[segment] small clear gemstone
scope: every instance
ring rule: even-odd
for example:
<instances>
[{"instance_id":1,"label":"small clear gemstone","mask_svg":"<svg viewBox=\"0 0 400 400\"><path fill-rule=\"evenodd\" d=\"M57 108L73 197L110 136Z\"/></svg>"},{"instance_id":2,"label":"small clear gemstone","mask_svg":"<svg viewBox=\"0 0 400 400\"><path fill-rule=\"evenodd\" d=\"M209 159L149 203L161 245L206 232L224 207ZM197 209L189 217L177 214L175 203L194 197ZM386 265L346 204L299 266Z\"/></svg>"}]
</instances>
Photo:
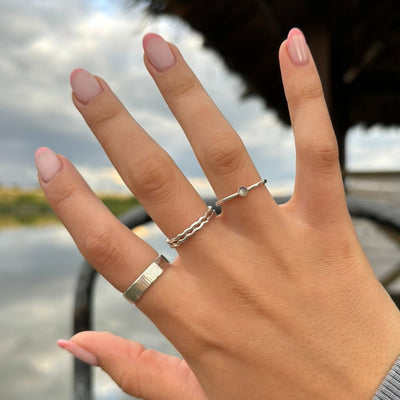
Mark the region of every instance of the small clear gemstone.
<instances>
[{"instance_id":1,"label":"small clear gemstone","mask_svg":"<svg viewBox=\"0 0 400 400\"><path fill-rule=\"evenodd\" d=\"M243 197L247 195L248 193L248 189L245 187L241 187L238 189L238 193L240 197L241 196Z\"/></svg>"}]
</instances>

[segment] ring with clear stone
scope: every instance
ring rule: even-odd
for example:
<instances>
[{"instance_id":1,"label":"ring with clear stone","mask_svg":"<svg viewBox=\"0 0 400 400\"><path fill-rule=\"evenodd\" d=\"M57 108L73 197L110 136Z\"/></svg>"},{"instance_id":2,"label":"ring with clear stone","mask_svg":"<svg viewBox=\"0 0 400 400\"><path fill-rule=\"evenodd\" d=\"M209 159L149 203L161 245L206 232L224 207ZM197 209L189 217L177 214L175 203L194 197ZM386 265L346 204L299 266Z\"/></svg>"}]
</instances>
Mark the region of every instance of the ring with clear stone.
<instances>
[{"instance_id":1,"label":"ring with clear stone","mask_svg":"<svg viewBox=\"0 0 400 400\"><path fill-rule=\"evenodd\" d=\"M239 187L236 193L230 195L221 199L216 202L216 206L219 206L226 202L231 200L237 197L243 197L247 196L248 192L253 189L261 186L267 183L267 179L263 179L258 182L252 185L247 187L243 186Z\"/></svg>"}]
</instances>

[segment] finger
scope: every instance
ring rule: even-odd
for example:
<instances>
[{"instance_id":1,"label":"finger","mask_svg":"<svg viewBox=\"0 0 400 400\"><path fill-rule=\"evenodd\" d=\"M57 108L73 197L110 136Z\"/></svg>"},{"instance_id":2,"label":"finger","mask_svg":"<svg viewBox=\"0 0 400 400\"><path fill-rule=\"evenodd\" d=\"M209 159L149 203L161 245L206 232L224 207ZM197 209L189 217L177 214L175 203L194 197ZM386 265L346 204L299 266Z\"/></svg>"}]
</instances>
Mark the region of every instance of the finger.
<instances>
[{"instance_id":1,"label":"finger","mask_svg":"<svg viewBox=\"0 0 400 400\"><path fill-rule=\"evenodd\" d=\"M60 341L59 345L84 361L100 367L120 386L123 391L138 398L153 400L174 400L178 399L193 400L207 400L198 381L184 360L169 355L146 349L140 344L108 333L92 332L81 332L71 338L71 341Z\"/></svg>"},{"instance_id":2,"label":"finger","mask_svg":"<svg viewBox=\"0 0 400 400\"><path fill-rule=\"evenodd\" d=\"M322 87L317 70L303 35L300 30L294 29L289 32L288 38L281 46L279 55L282 77L296 143L296 174L295 191L293 199L300 208L310 217L320 222L321 218L337 219L337 210L342 212L344 208L344 192L338 156L338 147L325 101Z\"/></svg>"},{"instance_id":3,"label":"finger","mask_svg":"<svg viewBox=\"0 0 400 400\"><path fill-rule=\"evenodd\" d=\"M84 118L105 150L110 159L127 185L162 231L168 236L174 236L189 226L205 212L206 206L202 200L165 151L159 147L131 116L105 82L83 70L75 70L71 76L71 83L73 90L73 102Z\"/></svg>"},{"instance_id":4,"label":"finger","mask_svg":"<svg viewBox=\"0 0 400 400\"><path fill-rule=\"evenodd\" d=\"M145 64L174 115L184 130L199 161L218 198L222 198L233 193L241 186L250 186L261 179L240 138L217 108L185 61L176 47L165 42L159 35L149 34L144 37L143 44L145 55ZM240 199L224 204L223 208L237 220L238 214L242 213L248 215L248 208L257 205L262 205L266 211L276 205L264 187L249 194L245 204Z\"/></svg>"},{"instance_id":5,"label":"finger","mask_svg":"<svg viewBox=\"0 0 400 400\"><path fill-rule=\"evenodd\" d=\"M35 158L39 173L40 184L51 206L70 233L82 254L93 267L97 270L113 285L123 293L131 284L157 256L155 250L116 219L100 200L96 196L69 161L63 157L57 155L47 148L42 148L37 151ZM151 316L157 320L158 313L168 315L168 299L166 295L167 288L174 291L177 279L173 279L176 268L169 267L165 272L146 292L137 303L146 313L153 311Z\"/></svg>"}]
</instances>

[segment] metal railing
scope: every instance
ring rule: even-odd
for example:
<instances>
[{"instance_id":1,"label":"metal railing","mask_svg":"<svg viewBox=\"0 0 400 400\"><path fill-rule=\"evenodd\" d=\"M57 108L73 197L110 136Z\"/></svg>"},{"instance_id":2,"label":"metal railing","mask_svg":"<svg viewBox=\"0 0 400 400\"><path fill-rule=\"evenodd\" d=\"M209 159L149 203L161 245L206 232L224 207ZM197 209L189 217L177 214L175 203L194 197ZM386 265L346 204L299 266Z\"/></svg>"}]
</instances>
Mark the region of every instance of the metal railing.
<instances>
[{"instance_id":1,"label":"metal railing","mask_svg":"<svg viewBox=\"0 0 400 400\"><path fill-rule=\"evenodd\" d=\"M74 319L74 333L93 329L93 309L92 304L94 284L97 273L87 262L84 262L79 275L75 298ZM379 225L392 229L396 233L400 234L400 209L395 209L381 202L370 200L348 197L347 202L350 213L353 217L358 217L365 218L374 222ZM74 365L74 400L93 400L92 385L92 368L87 364L75 358ZM121 221L130 229L152 221L143 208L137 207L120 218ZM390 274L386 279L385 286L392 282L400 276L400 263L395 267L395 273ZM395 294L391 293L390 295L400 309L400 294ZM287 197L276 198L277 203L283 203L287 201ZM206 203L210 205L214 204L215 199L207 199Z\"/></svg>"}]
</instances>

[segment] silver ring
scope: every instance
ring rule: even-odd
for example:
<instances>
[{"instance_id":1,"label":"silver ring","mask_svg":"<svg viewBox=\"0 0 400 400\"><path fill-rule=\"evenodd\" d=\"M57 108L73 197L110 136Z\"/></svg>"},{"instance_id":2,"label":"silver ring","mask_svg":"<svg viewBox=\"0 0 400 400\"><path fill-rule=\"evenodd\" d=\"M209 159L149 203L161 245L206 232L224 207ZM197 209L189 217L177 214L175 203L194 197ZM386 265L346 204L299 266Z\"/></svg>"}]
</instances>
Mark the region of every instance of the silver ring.
<instances>
[{"instance_id":1,"label":"silver ring","mask_svg":"<svg viewBox=\"0 0 400 400\"><path fill-rule=\"evenodd\" d=\"M143 294L157 279L164 271L165 268L170 265L167 259L163 255L159 255L143 272L122 295L131 303L136 303Z\"/></svg>"},{"instance_id":2,"label":"silver ring","mask_svg":"<svg viewBox=\"0 0 400 400\"><path fill-rule=\"evenodd\" d=\"M221 199L216 202L216 206L220 206L223 203L233 199L237 197L243 197L247 196L248 192L253 189L260 186L264 185L267 181L267 179L262 179L262 180L248 187L246 187L242 186L238 188L237 192Z\"/></svg>"},{"instance_id":3,"label":"silver ring","mask_svg":"<svg viewBox=\"0 0 400 400\"><path fill-rule=\"evenodd\" d=\"M210 206L208 206L207 210L202 217L201 217L196 221L189 227L175 237L171 239L166 240L168 244L172 249L177 247L186 241L198 231L207 223L209 222L214 215L216 215L216 211Z\"/></svg>"}]
</instances>

